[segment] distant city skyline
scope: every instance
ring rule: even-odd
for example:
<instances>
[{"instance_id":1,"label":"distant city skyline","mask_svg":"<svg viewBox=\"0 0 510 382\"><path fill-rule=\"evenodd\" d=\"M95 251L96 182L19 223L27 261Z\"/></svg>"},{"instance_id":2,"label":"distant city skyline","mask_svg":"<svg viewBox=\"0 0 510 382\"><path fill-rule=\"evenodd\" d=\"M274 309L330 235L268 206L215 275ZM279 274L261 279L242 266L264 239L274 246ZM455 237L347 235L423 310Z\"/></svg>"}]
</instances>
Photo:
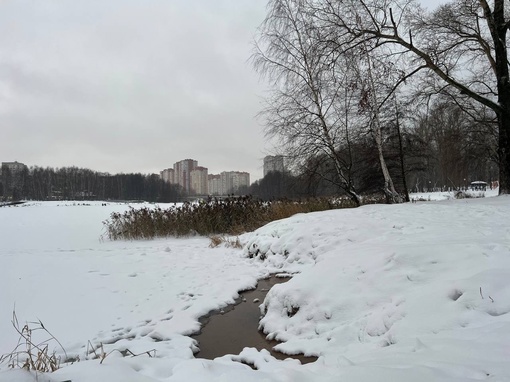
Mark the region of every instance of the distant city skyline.
<instances>
[{"instance_id":1,"label":"distant city skyline","mask_svg":"<svg viewBox=\"0 0 510 382\"><path fill-rule=\"evenodd\" d=\"M48 167L57 168L63 168L76 167L91 170L95 172L113 175L117 174L126 173L140 173L148 175L152 174L161 175L162 170L161 169L148 172L138 171L127 169L124 171L115 172L107 171L101 171L101 169L91 168L90 167L78 166L74 164L68 164L60 166L50 166L44 165L37 163L28 163L25 161L21 161L16 159L17 160L3 160L0 162L8 164L12 164L16 163L27 167L28 168L35 166L44 168ZM226 169L213 172L216 174L220 174L221 172L228 171L246 172L252 175L249 171L244 171L240 169L235 170L233 165L226 170ZM263 157L260 161L260 173L263 174ZM261 177L253 180L253 182L262 178L263 176L262 174Z\"/></svg>"},{"instance_id":2,"label":"distant city skyline","mask_svg":"<svg viewBox=\"0 0 510 382\"><path fill-rule=\"evenodd\" d=\"M47 165L39 163L27 163L27 161L19 160L19 158L16 158L12 160L8 159L2 161L8 163L22 163L29 168L35 166L44 168L48 167L57 168L76 167L91 170L96 172L114 175L124 173L131 173L154 174L161 175L162 169L161 171L162 165L152 171L141 171L133 169L126 168L122 171L106 171L101 168L95 168L73 164L72 163L54 166L55 165ZM209 173L213 174L219 174L225 171L231 171L246 172L250 174L251 182L252 183L263 178L265 176L264 171L264 158L267 158L267 155L261 157L259 161L260 161L259 166L253 167L256 168L255 173L257 177L253 179L253 173L249 171L245 171L242 169L237 169L238 166L231 166L226 169L218 169L215 171L209 171Z\"/></svg>"},{"instance_id":3,"label":"distant city skyline","mask_svg":"<svg viewBox=\"0 0 510 382\"><path fill-rule=\"evenodd\" d=\"M222 171L216 174L210 174L207 167L199 166L197 160L188 158L174 163L172 167L167 168L160 171L160 178L169 184L179 184L187 194L204 195L225 195L236 192L244 187L247 188L251 185L250 180L250 174L245 171Z\"/></svg>"}]
</instances>

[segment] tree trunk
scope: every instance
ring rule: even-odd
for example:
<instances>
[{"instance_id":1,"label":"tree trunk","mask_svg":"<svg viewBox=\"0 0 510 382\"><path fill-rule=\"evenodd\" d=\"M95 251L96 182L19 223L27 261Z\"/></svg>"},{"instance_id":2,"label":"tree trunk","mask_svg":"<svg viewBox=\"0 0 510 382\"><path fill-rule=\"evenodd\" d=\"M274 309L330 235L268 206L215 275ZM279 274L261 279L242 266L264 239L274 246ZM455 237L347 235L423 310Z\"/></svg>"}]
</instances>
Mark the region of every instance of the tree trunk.
<instances>
[{"instance_id":1,"label":"tree trunk","mask_svg":"<svg viewBox=\"0 0 510 382\"><path fill-rule=\"evenodd\" d=\"M400 163L402 176L402 182L404 190L404 199L406 202L410 202L409 192L406 179L406 173L405 169L404 156L402 139L400 127L397 102L395 100L396 116L396 126L398 139Z\"/></svg>"},{"instance_id":2,"label":"tree trunk","mask_svg":"<svg viewBox=\"0 0 510 382\"><path fill-rule=\"evenodd\" d=\"M508 59L506 43L506 35L508 26L505 20L505 4L504 0L495 0L492 12L486 0L480 0L491 35L494 44L495 60L495 67L498 95L498 103L501 109L496 111L498 120L499 135L498 139L499 183L499 194L510 194L510 84L508 64Z\"/></svg>"},{"instance_id":3,"label":"tree trunk","mask_svg":"<svg viewBox=\"0 0 510 382\"><path fill-rule=\"evenodd\" d=\"M500 177L499 182L499 194L510 194L510 87L506 43L506 34L507 30L504 24L504 15L503 0L495 0L494 19L496 26L497 40L495 41L496 71L498 82L498 101L503 110L497 114L499 131L498 144L499 173Z\"/></svg>"},{"instance_id":4,"label":"tree trunk","mask_svg":"<svg viewBox=\"0 0 510 382\"><path fill-rule=\"evenodd\" d=\"M365 44L364 47L367 59L369 87L370 105L372 116L371 115L372 121L371 126L378 151L378 154L381 168L384 179L384 193L388 203L398 203L403 202L396 191L384 157L383 149L381 125L379 115L379 105L377 101L376 90L372 70L372 63Z\"/></svg>"},{"instance_id":5,"label":"tree trunk","mask_svg":"<svg viewBox=\"0 0 510 382\"><path fill-rule=\"evenodd\" d=\"M499 137L498 142L498 154L499 176L499 194L510 194L510 117L509 113L500 113L498 117ZM507 101L508 108L510 111L510 102ZM502 98L500 92L500 100Z\"/></svg>"}]
</instances>

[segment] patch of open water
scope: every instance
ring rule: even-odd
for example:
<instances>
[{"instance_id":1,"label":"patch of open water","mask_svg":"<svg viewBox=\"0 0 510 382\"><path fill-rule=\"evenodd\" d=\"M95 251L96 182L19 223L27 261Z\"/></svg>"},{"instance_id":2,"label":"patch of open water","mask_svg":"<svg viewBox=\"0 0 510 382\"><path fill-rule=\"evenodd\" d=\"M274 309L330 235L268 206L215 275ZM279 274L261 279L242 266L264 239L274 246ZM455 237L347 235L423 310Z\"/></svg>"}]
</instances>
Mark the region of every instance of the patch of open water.
<instances>
[{"instance_id":1,"label":"patch of open water","mask_svg":"<svg viewBox=\"0 0 510 382\"><path fill-rule=\"evenodd\" d=\"M252 347L259 350L266 349L276 358L282 360L288 358L298 359L302 364L316 361L317 357L307 357L303 355L289 355L278 352L272 348L280 342L273 340L267 340L262 332L258 330L261 314L259 306L263 301L270 288L274 285L288 281L290 277L277 277L273 274L270 278L259 280L256 289L240 292L240 296L235 303L220 310L213 310L200 319L202 326L200 333L191 336L198 341L200 350L195 356L203 358L212 359L229 354L239 354L246 347Z\"/></svg>"}]
</instances>

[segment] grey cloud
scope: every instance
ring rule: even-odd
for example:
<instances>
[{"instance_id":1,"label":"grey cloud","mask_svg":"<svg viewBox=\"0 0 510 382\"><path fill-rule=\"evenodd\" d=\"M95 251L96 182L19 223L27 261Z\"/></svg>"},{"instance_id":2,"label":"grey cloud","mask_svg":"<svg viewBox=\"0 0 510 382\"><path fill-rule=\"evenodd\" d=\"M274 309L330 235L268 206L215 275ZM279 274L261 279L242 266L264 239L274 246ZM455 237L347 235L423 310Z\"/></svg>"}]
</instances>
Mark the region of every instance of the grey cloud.
<instances>
[{"instance_id":1,"label":"grey cloud","mask_svg":"<svg viewBox=\"0 0 510 382\"><path fill-rule=\"evenodd\" d=\"M250 52L251 38L264 15L265 2L252 0L196 1L140 1L0 2L0 128L4 138L0 142L1 160L16 160L31 164L59 166L76 165L107 171L158 171L185 157L192 157L215 171L234 169L250 171L253 179L258 178L265 145L261 128L254 117L260 105L257 95L263 91L257 77L247 62Z\"/></svg>"}]
</instances>

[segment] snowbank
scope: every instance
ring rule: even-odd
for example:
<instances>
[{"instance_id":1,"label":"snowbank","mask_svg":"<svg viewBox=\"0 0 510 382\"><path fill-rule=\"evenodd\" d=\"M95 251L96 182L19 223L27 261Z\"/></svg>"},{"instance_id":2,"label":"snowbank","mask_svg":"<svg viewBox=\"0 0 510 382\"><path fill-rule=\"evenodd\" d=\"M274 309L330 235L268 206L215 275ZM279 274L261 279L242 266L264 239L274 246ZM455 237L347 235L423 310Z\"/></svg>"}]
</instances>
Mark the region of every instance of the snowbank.
<instances>
[{"instance_id":1,"label":"snowbank","mask_svg":"<svg viewBox=\"0 0 510 382\"><path fill-rule=\"evenodd\" d=\"M339 375L360 378L365 374L370 381L371 368L381 369L393 380L450 380L489 377L507 379L510 369L505 363L510 350L507 339L510 334L510 247L510 231L505 217L510 213L510 197L499 198L386 206L367 206L357 209L302 215L267 225L255 233L245 248L245 254L282 269L295 270L301 267L305 270L285 284L275 286L269 293L264 303L266 314L260 324L269 337L287 341L276 348L290 354L302 352L319 356L326 366L344 365L338 370Z\"/></svg>"},{"instance_id":2,"label":"snowbank","mask_svg":"<svg viewBox=\"0 0 510 382\"><path fill-rule=\"evenodd\" d=\"M72 356L80 356L81 361L49 375L39 376L39 381L59 382L126 381L341 381L429 381L510 380L510 344L510 227L510 197L425 202L391 206L382 205L299 215L272 223L240 238L245 245L242 251L229 248L209 248L206 238L170 239L133 242L100 241L101 223L111 212L126 209L124 205L57 206L55 202L0 209L0 354L11 350L18 340L9 323L14 303L20 320L41 319ZM317 363L301 365L296 360L276 361L267 351L245 348L241 354L224 356L212 361L192 357L197 344L187 335L198 329L198 317L237 298L237 290L253 286L257 278L276 271L296 273L290 281L272 288L261 307L266 313L260 325L268 337L286 341L277 347L284 352L319 356ZM0 382L33 381L34 375L0 365ZM87 342L103 344L106 352L113 351L102 364L85 355ZM139 354L155 348L157 356L122 357L118 350L125 349ZM257 366L255 371L241 361Z\"/></svg>"}]
</instances>

